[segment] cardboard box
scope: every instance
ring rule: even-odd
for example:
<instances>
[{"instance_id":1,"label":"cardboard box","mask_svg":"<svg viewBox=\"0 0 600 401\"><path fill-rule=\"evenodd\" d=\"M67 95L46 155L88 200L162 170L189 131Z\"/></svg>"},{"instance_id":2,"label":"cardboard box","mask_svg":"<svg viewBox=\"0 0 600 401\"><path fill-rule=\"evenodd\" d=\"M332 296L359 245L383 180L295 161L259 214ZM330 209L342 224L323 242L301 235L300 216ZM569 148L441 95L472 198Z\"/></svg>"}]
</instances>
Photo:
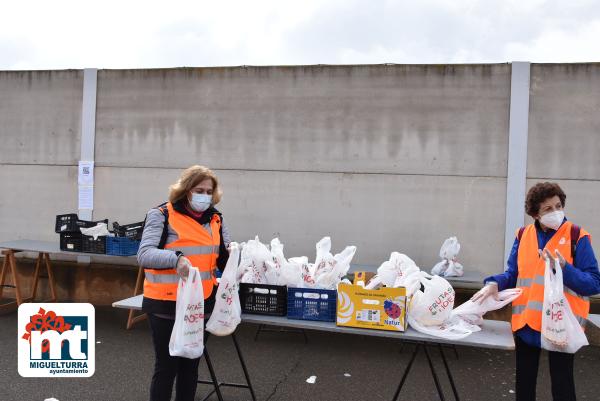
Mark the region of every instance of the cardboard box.
<instances>
[{"instance_id":1,"label":"cardboard box","mask_svg":"<svg viewBox=\"0 0 600 401\"><path fill-rule=\"evenodd\" d=\"M376 273L374 272L358 271L354 273L353 285L358 285L358 283L362 281L363 285L363 286L367 284Z\"/></svg>"},{"instance_id":2,"label":"cardboard box","mask_svg":"<svg viewBox=\"0 0 600 401\"><path fill-rule=\"evenodd\" d=\"M406 297L406 290L404 287L394 288L384 288L377 290L368 290L362 287L348 284L338 284L338 298L336 316L336 325L343 326L405 332L407 326L406 315L407 300Z\"/></svg>"}]
</instances>

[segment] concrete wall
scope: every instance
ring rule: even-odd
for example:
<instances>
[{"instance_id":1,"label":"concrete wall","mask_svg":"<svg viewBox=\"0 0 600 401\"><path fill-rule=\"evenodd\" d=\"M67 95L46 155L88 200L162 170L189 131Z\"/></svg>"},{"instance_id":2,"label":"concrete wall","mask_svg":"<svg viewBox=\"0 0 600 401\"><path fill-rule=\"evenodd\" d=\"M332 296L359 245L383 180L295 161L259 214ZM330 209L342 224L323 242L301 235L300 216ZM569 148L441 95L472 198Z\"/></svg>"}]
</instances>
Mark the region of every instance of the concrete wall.
<instances>
[{"instance_id":1,"label":"concrete wall","mask_svg":"<svg viewBox=\"0 0 600 401\"><path fill-rule=\"evenodd\" d=\"M265 243L277 235L284 241L286 256L314 256L314 245L322 236L331 235L335 252L350 244L358 246L355 263L378 265L393 251L405 252L427 270L438 261L439 246L449 235L457 235L462 244L460 258L465 267L492 274L503 270L511 65L500 64L435 66L417 65L260 67L98 71L95 150L95 217L126 223L142 220L146 211L166 199L168 185L176 180L182 169L192 164L205 164L216 170L223 183L224 197L219 207L236 240L244 241L258 234ZM79 159L83 71L36 72L0 72L0 185L0 241L23 237L59 240L52 230L55 214L77 210L77 163ZM558 180L568 193L567 215L593 232L600 232L593 200L600 192L599 150L600 106L600 68L597 64L531 65L531 77L527 185L543 179Z\"/></svg>"},{"instance_id":2,"label":"concrete wall","mask_svg":"<svg viewBox=\"0 0 600 401\"><path fill-rule=\"evenodd\" d=\"M53 224L56 214L77 210L77 163L79 159L81 130L82 72L75 70L63 71L36 71L16 72L0 71L0 242L11 239L32 238L56 240Z\"/></svg>"},{"instance_id":3,"label":"concrete wall","mask_svg":"<svg viewBox=\"0 0 600 401\"><path fill-rule=\"evenodd\" d=\"M323 236L331 234L335 251L349 244L358 245L356 263L378 265L393 251L404 251L427 269L437 262L440 243L454 233L463 240L463 258L470 266L489 271L501 271L507 153L510 70L509 64L456 66L331 66L99 71L96 131L97 194L95 216L122 219L141 216L146 209L164 200L168 184L176 180L181 168L198 163L213 167L222 179L225 194L221 208L236 240L247 240L258 233L265 242L278 234L285 245L286 255L314 257L314 244ZM127 202L106 202L119 192Z\"/></svg>"},{"instance_id":4,"label":"concrete wall","mask_svg":"<svg viewBox=\"0 0 600 401\"><path fill-rule=\"evenodd\" d=\"M533 64L531 70L530 109L527 176L529 185L542 181L550 180L558 182L567 194L566 216L584 227L593 235L600 233L600 220L597 207L600 196L600 64Z\"/></svg>"}]
</instances>

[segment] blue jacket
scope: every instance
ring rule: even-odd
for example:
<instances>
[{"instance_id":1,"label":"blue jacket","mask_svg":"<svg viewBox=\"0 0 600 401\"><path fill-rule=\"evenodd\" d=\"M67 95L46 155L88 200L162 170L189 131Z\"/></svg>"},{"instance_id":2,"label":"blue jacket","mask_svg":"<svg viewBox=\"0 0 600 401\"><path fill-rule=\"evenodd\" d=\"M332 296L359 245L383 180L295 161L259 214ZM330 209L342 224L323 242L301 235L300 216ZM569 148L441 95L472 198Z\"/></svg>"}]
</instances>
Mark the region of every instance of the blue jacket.
<instances>
[{"instance_id":1,"label":"blue jacket","mask_svg":"<svg viewBox=\"0 0 600 401\"><path fill-rule=\"evenodd\" d=\"M586 236L580 239L577 243L573 264L567 263L563 270L563 279L564 285L568 287L580 295L585 296L595 295L600 293L600 273L597 262L589 237ZM507 263L507 268L504 273L488 277L484 281L485 283L492 281L497 283L499 291L510 288L515 288L518 274L518 257L519 241L516 237ZM526 326L516 332L517 336L529 345L540 348L540 333L532 329L528 326ZM539 249L543 249L556 231L551 229L544 233L536 220L535 224L537 235Z\"/></svg>"}]
</instances>

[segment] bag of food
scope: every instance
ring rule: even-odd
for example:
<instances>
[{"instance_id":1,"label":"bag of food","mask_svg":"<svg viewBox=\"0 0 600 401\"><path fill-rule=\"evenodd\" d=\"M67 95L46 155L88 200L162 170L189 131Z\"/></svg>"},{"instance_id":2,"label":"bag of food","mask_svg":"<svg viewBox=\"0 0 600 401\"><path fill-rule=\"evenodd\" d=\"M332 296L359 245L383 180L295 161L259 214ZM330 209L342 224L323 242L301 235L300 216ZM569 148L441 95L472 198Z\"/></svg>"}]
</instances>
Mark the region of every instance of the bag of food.
<instances>
[{"instance_id":1,"label":"bag of food","mask_svg":"<svg viewBox=\"0 0 600 401\"><path fill-rule=\"evenodd\" d=\"M238 290L237 273L238 263L240 256L240 250L239 246L236 242L232 242L230 246L230 252L228 261L224 270L217 289L214 309L206 325L206 330L215 335L220 336L226 336L234 332L237 326L241 321L241 307Z\"/></svg>"},{"instance_id":2,"label":"bag of food","mask_svg":"<svg viewBox=\"0 0 600 401\"><path fill-rule=\"evenodd\" d=\"M432 268L431 273L433 275L437 275L445 277L457 276L459 277L464 275L463 266L455 260L460 250L460 244L457 239L457 237L451 237L446 239L442 245L439 254L442 261L437 264Z\"/></svg>"},{"instance_id":3,"label":"bag of food","mask_svg":"<svg viewBox=\"0 0 600 401\"><path fill-rule=\"evenodd\" d=\"M447 280L439 276L433 276L421 271L418 275L420 288L414 292L408 311L413 320L424 326L440 326L446 322L450 317L453 308L455 296L455 291Z\"/></svg>"},{"instance_id":4,"label":"bag of food","mask_svg":"<svg viewBox=\"0 0 600 401\"><path fill-rule=\"evenodd\" d=\"M180 279L178 284L176 304L176 316L169 344L169 355L176 356L192 359L198 358L202 355L204 348L203 340L204 328L204 299L202 282L199 271L195 268L190 268L187 279Z\"/></svg>"},{"instance_id":5,"label":"bag of food","mask_svg":"<svg viewBox=\"0 0 600 401\"><path fill-rule=\"evenodd\" d=\"M562 269L558 259L546 259L544 283L544 297L542 313L541 338L541 347L547 350L568 353L574 353L582 347L589 344L583 329L577 320L571 309L568 301L564 295L564 291ZM554 268L550 265L553 264Z\"/></svg>"},{"instance_id":6,"label":"bag of food","mask_svg":"<svg viewBox=\"0 0 600 401\"><path fill-rule=\"evenodd\" d=\"M521 295L522 291L520 288L513 288L504 290L498 293L497 300L490 296L488 296L480 305L480 303L469 300L452 310L451 317L457 317L472 325L479 326L483 323L483 315L487 312L500 309L510 303Z\"/></svg>"}]
</instances>

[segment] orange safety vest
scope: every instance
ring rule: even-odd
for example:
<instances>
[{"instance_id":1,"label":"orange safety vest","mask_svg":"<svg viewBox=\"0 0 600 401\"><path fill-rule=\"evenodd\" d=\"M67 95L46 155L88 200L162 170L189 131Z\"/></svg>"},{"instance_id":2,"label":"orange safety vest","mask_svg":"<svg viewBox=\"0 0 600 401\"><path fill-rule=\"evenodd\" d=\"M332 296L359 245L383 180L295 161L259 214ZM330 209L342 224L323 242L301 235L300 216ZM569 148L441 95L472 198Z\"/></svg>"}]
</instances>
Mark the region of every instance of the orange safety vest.
<instances>
[{"instance_id":1,"label":"orange safety vest","mask_svg":"<svg viewBox=\"0 0 600 401\"><path fill-rule=\"evenodd\" d=\"M517 331L526 325L539 332L541 331L542 314L544 295L544 281L545 263L544 258L539 256L537 235L535 225L531 224L524 229L518 248L518 268L517 287L523 290L522 294L512 303L512 332ZM573 258L571 244L571 233L572 223L566 220L547 243L545 248L554 255L557 248L568 263L573 264ZM570 307L580 324L584 325L589 312L589 299L578 294L564 285L564 293ZM591 241L591 235L581 228L578 240L584 236L589 236Z\"/></svg>"},{"instance_id":2,"label":"orange safety vest","mask_svg":"<svg viewBox=\"0 0 600 401\"><path fill-rule=\"evenodd\" d=\"M191 217L175 211L171 203L167 203L168 219L164 224L170 224L178 236L178 240L165 245L165 249L182 252L184 256L190 260L191 264L199 270L205 299L211 295L213 288L218 285L215 273L217 266L217 259L219 255L221 219L218 214L214 214L209 224L203 226ZM159 300L176 301L179 278L175 268L169 269L154 269L150 267L144 267L145 276L144 285L144 297Z\"/></svg>"}]
</instances>

